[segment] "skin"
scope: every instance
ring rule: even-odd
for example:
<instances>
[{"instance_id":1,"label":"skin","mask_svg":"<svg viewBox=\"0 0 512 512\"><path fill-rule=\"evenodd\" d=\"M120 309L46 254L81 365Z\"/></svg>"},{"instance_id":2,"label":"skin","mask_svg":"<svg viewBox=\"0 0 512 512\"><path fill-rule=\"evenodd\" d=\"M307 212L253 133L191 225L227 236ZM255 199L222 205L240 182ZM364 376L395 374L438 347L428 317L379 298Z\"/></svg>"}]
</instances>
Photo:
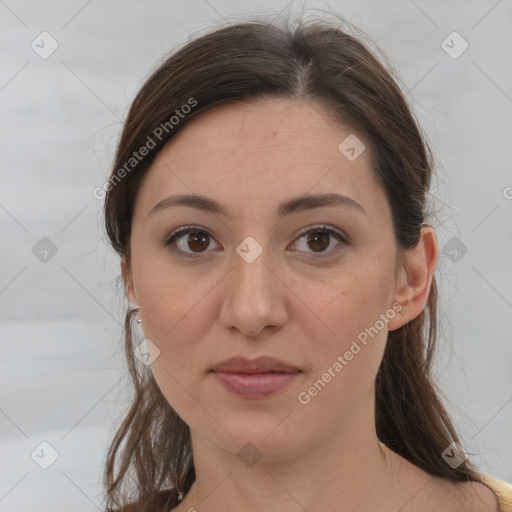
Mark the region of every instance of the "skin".
<instances>
[{"instance_id":1,"label":"skin","mask_svg":"<svg viewBox=\"0 0 512 512\"><path fill-rule=\"evenodd\" d=\"M328 118L319 105L302 100L260 99L251 103L225 106L206 113L186 125L158 155L144 179L137 195L132 227L130 261L124 258L121 263L127 294L133 306L139 305L143 332L161 351L150 368L166 399L190 427L197 479L176 511L276 511L371 510L377 512L497 510L494 493L480 484L456 484L432 477L379 443L375 432L374 382L389 332L414 319L425 307L438 257L438 246L433 228L424 226L418 246L406 253L406 266L397 266L397 252L389 203L372 173L370 147L363 136L357 135L367 148L355 161L349 161L337 147L353 131ZM300 368L302 372L287 388L264 400L250 400L230 394L209 371L213 365L236 354L252 358L268 354ZM306 406L298 402L298 393L306 391L350 348L351 341L399 302L402 308ZM282 201L308 193L328 193L333 191L356 200L366 211L333 206L298 212L278 219L277 208ZM206 195L224 204L231 218L182 206L147 215L160 200L178 192ZM204 243L190 242L187 233L173 247L161 243L176 227L196 225L210 234ZM347 244L331 236L323 246L308 242L303 233L320 224L346 234ZM250 264L234 250L249 235L264 249L260 256ZM241 462L236 453L250 441L262 458L251 468ZM201 254L197 259L184 257L178 250Z\"/></svg>"}]
</instances>

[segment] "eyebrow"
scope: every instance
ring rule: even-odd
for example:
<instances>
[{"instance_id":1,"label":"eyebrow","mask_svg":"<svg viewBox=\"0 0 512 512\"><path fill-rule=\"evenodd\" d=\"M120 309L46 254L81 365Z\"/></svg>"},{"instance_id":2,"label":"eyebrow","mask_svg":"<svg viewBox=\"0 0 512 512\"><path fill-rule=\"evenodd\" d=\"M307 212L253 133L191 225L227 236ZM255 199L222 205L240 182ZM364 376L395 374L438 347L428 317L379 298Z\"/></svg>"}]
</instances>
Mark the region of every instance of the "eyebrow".
<instances>
[{"instance_id":1,"label":"eyebrow","mask_svg":"<svg viewBox=\"0 0 512 512\"><path fill-rule=\"evenodd\" d=\"M326 207L339 206L359 212L367 215L366 211L360 203L349 197L333 193L326 193L322 194L310 194L292 198L280 204L278 210L278 217L282 218L292 213ZM212 213L221 215L231 218L231 217L223 205L214 199L199 195L193 194L181 194L170 196L160 201L151 209L147 215L148 217L162 211L176 207L188 207L197 209L208 213Z\"/></svg>"}]
</instances>

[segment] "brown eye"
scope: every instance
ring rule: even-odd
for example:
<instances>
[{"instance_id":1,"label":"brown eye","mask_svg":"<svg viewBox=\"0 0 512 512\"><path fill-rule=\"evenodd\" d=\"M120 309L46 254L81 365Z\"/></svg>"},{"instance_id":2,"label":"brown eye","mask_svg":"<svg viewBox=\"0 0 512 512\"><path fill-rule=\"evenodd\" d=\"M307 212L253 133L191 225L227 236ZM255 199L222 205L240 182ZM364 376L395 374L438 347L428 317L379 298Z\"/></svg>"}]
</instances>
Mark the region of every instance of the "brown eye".
<instances>
[{"instance_id":1,"label":"brown eye","mask_svg":"<svg viewBox=\"0 0 512 512\"><path fill-rule=\"evenodd\" d=\"M336 251L338 246L346 244L345 237L337 231L322 226L310 230L300 236L297 240L304 239L305 243L295 243L294 247L304 252L315 253L321 256L327 256ZM336 248L326 251L331 245L334 239L338 242L334 247Z\"/></svg>"},{"instance_id":2,"label":"brown eye","mask_svg":"<svg viewBox=\"0 0 512 512\"><path fill-rule=\"evenodd\" d=\"M323 251L328 248L330 240L330 235L324 232L316 232L308 234L307 245L316 251Z\"/></svg>"},{"instance_id":3,"label":"brown eye","mask_svg":"<svg viewBox=\"0 0 512 512\"><path fill-rule=\"evenodd\" d=\"M188 245L192 250L196 251L196 250L200 252L208 248L209 242L207 238L209 235L202 232L195 232L189 234L187 241Z\"/></svg>"},{"instance_id":4,"label":"brown eye","mask_svg":"<svg viewBox=\"0 0 512 512\"><path fill-rule=\"evenodd\" d=\"M167 238L164 244L167 246L172 245L180 252L187 256L193 257L198 256L207 251L211 240L210 235L207 231L192 227L186 227L175 231Z\"/></svg>"}]
</instances>

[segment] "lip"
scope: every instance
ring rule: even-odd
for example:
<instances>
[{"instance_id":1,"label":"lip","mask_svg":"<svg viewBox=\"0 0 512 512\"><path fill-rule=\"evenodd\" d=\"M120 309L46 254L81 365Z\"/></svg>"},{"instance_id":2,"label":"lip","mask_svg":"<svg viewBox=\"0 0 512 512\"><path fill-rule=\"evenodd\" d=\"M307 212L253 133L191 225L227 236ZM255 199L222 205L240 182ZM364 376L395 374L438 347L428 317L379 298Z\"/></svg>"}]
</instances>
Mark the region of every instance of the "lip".
<instances>
[{"instance_id":1,"label":"lip","mask_svg":"<svg viewBox=\"0 0 512 512\"><path fill-rule=\"evenodd\" d=\"M276 372L283 373L295 373L300 372L299 368L286 363L279 359L267 356L261 356L255 359L250 359L238 356L217 363L212 369L212 371L217 372L248 374Z\"/></svg>"},{"instance_id":2,"label":"lip","mask_svg":"<svg viewBox=\"0 0 512 512\"><path fill-rule=\"evenodd\" d=\"M294 366L272 357L262 356L255 359L249 359L242 357L234 357L223 361L215 365L211 371L225 389L238 396L255 399L268 397L275 394L283 389L299 376L301 370Z\"/></svg>"}]
</instances>

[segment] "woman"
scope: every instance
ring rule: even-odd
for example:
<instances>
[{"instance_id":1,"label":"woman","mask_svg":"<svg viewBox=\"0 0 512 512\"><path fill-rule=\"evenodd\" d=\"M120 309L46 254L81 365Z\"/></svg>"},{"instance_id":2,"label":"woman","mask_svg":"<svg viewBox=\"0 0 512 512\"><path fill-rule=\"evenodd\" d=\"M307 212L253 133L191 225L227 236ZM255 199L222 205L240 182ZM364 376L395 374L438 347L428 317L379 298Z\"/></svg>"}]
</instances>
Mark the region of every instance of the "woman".
<instances>
[{"instance_id":1,"label":"woman","mask_svg":"<svg viewBox=\"0 0 512 512\"><path fill-rule=\"evenodd\" d=\"M430 375L436 337L437 288L434 273L439 255L435 232L427 221L426 200L432 173L432 155L394 79L362 43L339 28L321 22L283 26L255 21L225 27L193 40L171 56L147 80L131 106L117 150L112 176L106 185L105 218L108 236L119 257L129 304L125 321L126 352L135 389L134 401L109 450L105 476L108 510L141 511L367 511L479 511L512 510L512 485L478 472L466 455Z\"/></svg>"}]
</instances>

